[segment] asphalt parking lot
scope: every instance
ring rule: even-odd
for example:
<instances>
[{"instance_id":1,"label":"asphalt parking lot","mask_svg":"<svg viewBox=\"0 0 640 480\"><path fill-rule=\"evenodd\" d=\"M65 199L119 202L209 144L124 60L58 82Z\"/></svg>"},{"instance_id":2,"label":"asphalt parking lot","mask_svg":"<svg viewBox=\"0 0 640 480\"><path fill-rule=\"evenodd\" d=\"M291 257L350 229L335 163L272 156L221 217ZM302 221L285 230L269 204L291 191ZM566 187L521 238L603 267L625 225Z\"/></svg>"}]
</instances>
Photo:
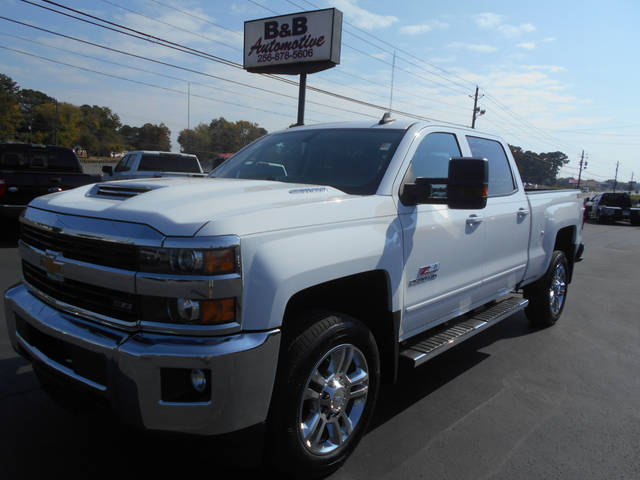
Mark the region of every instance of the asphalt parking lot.
<instances>
[{"instance_id":1,"label":"asphalt parking lot","mask_svg":"<svg viewBox=\"0 0 640 480\"><path fill-rule=\"evenodd\" d=\"M621 223L613 225L584 225L585 260L577 266L561 321L550 329L532 330L523 314L518 314L415 370L403 370L399 384L382 388L375 419L367 435L342 469L332 475L331 479L639 479L640 471L640 228ZM11 349L2 312L0 315L0 478L109 478L138 475L162 477L219 476L222 470L240 476L264 474L246 455L253 445L206 440L202 438L140 433L125 427L106 410L92 410L71 414L52 403L40 388L30 366ZM15 233L3 222L0 244L0 286L2 291L20 279Z\"/></svg>"}]
</instances>

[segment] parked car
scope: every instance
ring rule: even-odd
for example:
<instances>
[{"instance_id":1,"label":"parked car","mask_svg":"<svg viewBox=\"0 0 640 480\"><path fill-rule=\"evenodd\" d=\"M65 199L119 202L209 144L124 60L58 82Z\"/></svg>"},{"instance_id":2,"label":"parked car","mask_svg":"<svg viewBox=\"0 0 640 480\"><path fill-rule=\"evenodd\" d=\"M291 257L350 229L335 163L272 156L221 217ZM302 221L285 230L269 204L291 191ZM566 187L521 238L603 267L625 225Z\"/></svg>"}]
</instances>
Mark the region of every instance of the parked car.
<instances>
[{"instance_id":1,"label":"parked car","mask_svg":"<svg viewBox=\"0 0 640 480\"><path fill-rule=\"evenodd\" d=\"M625 192L604 192L596 195L585 205L585 209L588 209L588 218L594 220L598 223L608 223L623 220L628 220L633 225L640 225L640 208L632 208L629 194Z\"/></svg>"},{"instance_id":2,"label":"parked car","mask_svg":"<svg viewBox=\"0 0 640 480\"><path fill-rule=\"evenodd\" d=\"M53 192L57 192L100 181L100 176L83 173L81 164L72 149L58 146L17 143L2 143L0 147L0 217L18 217L30 201L35 197Z\"/></svg>"},{"instance_id":3,"label":"parked car","mask_svg":"<svg viewBox=\"0 0 640 480\"><path fill-rule=\"evenodd\" d=\"M294 128L262 137L235 154L206 179L162 178L106 183L34 200L24 214L21 248L24 282L5 293L6 316L12 347L31 362L46 389L54 380L63 387L49 390L61 400L77 385L105 398L124 419L148 429L207 435L229 433L266 422L268 458L276 467L299 476L325 474L338 467L354 449L372 417L381 382L394 383L402 360L415 367L521 310L538 327L552 326L561 316L576 262L582 259L582 202L576 189L526 193L508 144L498 136L441 124L383 119L377 123L344 123Z\"/></svg>"},{"instance_id":4,"label":"parked car","mask_svg":"<svg viewBox=\"0 0 640 480\"><path fill-rule=\"evenodd\" d=\"M104 180L115 180L149 178L173 176L205 176L197 156L188 154L152 151L133 151L126 154L114 168L110 166L104 166L102 170L104 174Z\"/></svg>"}]
</instances>

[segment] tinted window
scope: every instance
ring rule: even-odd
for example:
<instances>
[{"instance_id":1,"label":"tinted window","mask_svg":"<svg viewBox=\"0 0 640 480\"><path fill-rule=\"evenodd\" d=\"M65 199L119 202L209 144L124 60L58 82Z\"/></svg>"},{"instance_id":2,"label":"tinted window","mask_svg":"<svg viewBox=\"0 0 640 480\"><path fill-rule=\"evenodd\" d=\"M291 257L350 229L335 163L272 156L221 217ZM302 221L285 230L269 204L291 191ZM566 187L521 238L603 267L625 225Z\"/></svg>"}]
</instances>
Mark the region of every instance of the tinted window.
<instances>
[{"instance_id":1,"label":"tinted window","mask_svg":"<svg viewBox=\"0 0 640 480\"><path fill-rule=\"evenodd\" d=\"M318 129L286 132L263 137L230 158L211 174L216 177L272 180L285 182L331 186L351 194L369 195L375 193L391 159L405 131L386 129Z\"/></svg>"},{"instance_id":2,"label":"tinted window","mask_svg":"<svg viewBox=\"0 0 640 480\"><path fill-rule=\"evenodd\" d=\"M26 146L16 145L3 145L0 149L0 167L13 170L26 169L29 167L29 163Z\"/></svg>"},{"instance_id":3,"label":"tinted window","mask_svg":"<svg viewBox=\"0 0 640 480\"><path fill-rule=\"evenodd\" d=\"M417 148L412 159L411 164L405 176L404 183L413 183L417 177L430 178L441 178L446 179L448 175L449 160L453 157L461 157L461 152L454 134L446 133L431 133L425 137ZM432 183L432 198L446 198L446 184Z\"/></svg>"},{"instance_id":4,"label":"tinted window","mask_svg":"<svg viewBox=\"0 0 640 480\"><path fill-rule=\"evenodd\" d=\"M600 205L611 206L626 208L631 207L631 200L628 194L624 193L604 193Z\"/></svg>"},{"instance_id":5,"label":"tinted window","mask_svg":"<svg viewBox=\"0 0 640 480\"><path fill-rule=\"evenodd\" d=\"M138 167L138 171L162 171L175 172L196 173L200 173L197 160L195 158L191 157L176 155L161 155L143 154Z\"/></svg>"},{"instance_id":6,"label":"tinted window","mask_svg":"<svg viewBox=\"0 0 640 480\"><path fill-rule=\"evenodd\" d=\"M515 190L515 185L507 157L501 143L496 141L477 137L467 136L469 146L474 157L486 158L488 161L488 173L489 177L488 196L494 196L503 195L511 193Z\"/></svg>"},{"instance_id":7,"label":"tinted window","mask_svg":"<svg viewBox=\"0 0 640 480\"><path fill-rule=\"evenodd\" d=\"M130 169L128 165L129 161L133 158L133 155L125 155L116 166L114 170L116 172L126 171Z\"/></svg>"},{"instance_id":8,"label":"tinted window","mask_svg":"<svg viewBox=\"0 0 640 480\"><path fill-rule=\"evenodd\" d=\"M49 169L63 171L79 171L78 159L72 150L64 148L54 148L49 148L48 163Z\"/></svg>"},{"instance_id":9,"label":"tinted window","mask_svg":"<svg viewBox=\"0 0 640 480\"><path fill-rule=\"evenodd\" d=\"M25 145L4 145L0 150L0 167L15 170L27 170L31 169L38 170L69 171L79 171L79 166L77 158L71 149L56 147L32 147Z\"/></svg>"}]
</instances>

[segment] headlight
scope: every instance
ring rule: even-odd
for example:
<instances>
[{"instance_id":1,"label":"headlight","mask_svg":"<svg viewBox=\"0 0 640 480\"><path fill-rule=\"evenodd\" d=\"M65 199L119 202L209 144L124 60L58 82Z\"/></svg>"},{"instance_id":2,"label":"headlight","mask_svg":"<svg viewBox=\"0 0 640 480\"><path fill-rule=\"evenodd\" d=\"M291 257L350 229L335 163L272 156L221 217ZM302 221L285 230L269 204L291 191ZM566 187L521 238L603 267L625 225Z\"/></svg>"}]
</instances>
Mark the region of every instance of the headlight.
<instances>
[{"instance_id":1,"label":"headlight","mask_svg":"<svg viewBox=\"0 0 640 480\"><path fill-rule=\"evenodd\" d=\"M138 256L139 271L154 273L188 274L193 275L215 275L235 273L239 270L239 261L236 247L216 249L193 249L159 248L144 247L139 249Z\"/></svg>"}]
</instances>

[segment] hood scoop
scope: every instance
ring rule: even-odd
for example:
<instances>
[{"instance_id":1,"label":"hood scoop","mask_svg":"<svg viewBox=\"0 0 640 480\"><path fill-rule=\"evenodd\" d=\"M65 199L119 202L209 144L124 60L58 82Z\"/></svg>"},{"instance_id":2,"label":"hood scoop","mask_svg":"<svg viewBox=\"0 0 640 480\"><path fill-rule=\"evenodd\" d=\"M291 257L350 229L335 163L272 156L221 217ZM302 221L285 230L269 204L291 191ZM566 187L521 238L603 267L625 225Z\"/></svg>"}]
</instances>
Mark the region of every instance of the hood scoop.
<instances>
[{"instance_id":1,"label":"hood scoop","mask_svg":"<svg viewBox=\"0 0 640 480\"><path fill-rule=\"evenodd\" d=\"M129 184L116 184L109 182L108 183L98 184L88 192L88 196L116 199L120 199L122 200L134 197L160 187L161 186L156 186Z\"/></svg>"}]
</instances>

